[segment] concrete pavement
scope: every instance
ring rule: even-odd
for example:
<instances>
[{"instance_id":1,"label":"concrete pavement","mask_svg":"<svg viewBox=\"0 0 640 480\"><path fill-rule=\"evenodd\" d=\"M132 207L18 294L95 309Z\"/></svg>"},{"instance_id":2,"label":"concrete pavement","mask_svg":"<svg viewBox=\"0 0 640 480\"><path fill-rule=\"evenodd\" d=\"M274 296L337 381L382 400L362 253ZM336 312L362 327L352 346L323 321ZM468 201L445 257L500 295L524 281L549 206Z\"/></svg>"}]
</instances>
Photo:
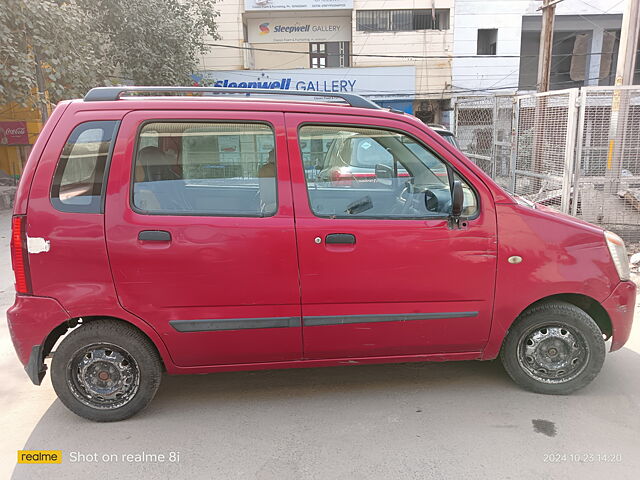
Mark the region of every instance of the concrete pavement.
<instances>
[{"instance_id":1,"label":"concrete pavement","mask_svg":"<svg viewBox=\"0 0 640 480\"><path fill-rule=\"evenodd\" d=\"M229 373L165 378L156 397L147 409L128 421L111 424L95 424L71 414L55 397L48 374L41 387L32 386L18 361L10 341L6 322L0 322L0 423L0 478L84 478L96 476L121 479L162 478L219 479L313 479L534 478L636 478L640 467L640 328L635 328L628 346L608 356L600 376L588 387L569 397L546 396L525 392L511 382L498 362L460 362L441 364L411 364ZM13 280L8 251L10 214L3 211L0 215L0 309L6 310L13 300ZM62 465L16 465L17 449L63 450Z\"/></svg>"}]
</instances>

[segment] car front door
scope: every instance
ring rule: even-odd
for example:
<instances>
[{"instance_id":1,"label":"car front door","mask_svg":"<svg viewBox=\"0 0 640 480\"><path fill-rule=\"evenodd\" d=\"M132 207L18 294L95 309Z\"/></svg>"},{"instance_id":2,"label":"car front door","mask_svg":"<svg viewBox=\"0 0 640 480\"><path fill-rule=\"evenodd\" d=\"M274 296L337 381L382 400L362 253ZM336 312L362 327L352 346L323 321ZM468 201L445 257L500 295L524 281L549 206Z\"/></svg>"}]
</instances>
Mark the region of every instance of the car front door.
<instances>
[{"instance_id":1,"label":"car front door","mask_svg":"<svg viewBox=\"0 0 640 480\"><path fill-rule=\"evenodd\" d=\"M309 358L376 357L457 352L471 357L481 350L488 338L491 321L496 259L496 215L490 192L479 179L425 131L403 122L377 118L287 114L286 119L293 183L302 298L304 357ZM304 175L306 165L332 165L334 161L325 155L361 155L355 161L370 168L369 182ZM449 220L453 179L463 182L465 201L464 215L458 226ZM389 153L382 165L367 165L367 150ZM346 137L358 143L337 151L326 146ZM339 159L343 164L353 164L353 157Z\"/></svg>"},{"instance_id":2,"label":"car front door","mask_svg":"<svg viewBox=\"0 0 640 480\"><path fill-rule=\"evenodd\" d=\"M105 213L107 247L118 297L123 307L150 324L159 332L176 364L182 366L283 361L301 359L300 295L289 171L283 113L200 111L135 111L124 116L115 146L109 178Z\"/></svg>"}]
</instances>

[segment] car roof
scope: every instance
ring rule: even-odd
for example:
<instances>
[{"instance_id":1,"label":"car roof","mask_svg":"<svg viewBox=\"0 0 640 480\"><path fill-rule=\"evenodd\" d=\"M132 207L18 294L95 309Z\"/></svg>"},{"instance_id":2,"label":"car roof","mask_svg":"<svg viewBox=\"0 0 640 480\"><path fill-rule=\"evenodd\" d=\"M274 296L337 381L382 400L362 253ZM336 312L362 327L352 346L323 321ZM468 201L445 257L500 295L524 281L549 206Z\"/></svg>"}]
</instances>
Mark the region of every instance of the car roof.
<instances>
[{"instance_id":1,"label":"car roof","mask_svg":"<svg viewBox=\"0 0 640 480\"><path fill-rule=\"evenodd\" d=\"M330 115L334 114L365 116L398 120L402 118L405 122L414 123L411 116L392 112L387 109L376 110L354 107L338 103L297 101L289 101L281 99L229 99L176 98L164 97L157 98L137 97L113 101L95 102L86 102L82 100L71 100L71 111L121 111L154 110L212 111L241 111L272 113L299 113L319 115Z\"/></svg>"},{"instance_id":2,"label":"car roof","mask_svg":"<svg viewBox=\"0 0 640 480\"><path fill-rule=\"evenodd\" d=\"M228 110L302 113L329 114L345 114L362 115L394 119L402 118L411 123L424 124L414 116L388 108L364 108L334 101L320 101L315 97L297 98L291 94L272 98L266 98L254 95L250 96L229 95L219 96L123 96L115 100L89 101L82 99L77 99L66 101L74 105L76 110L90 111L97 110L144 110L148 109L169 110ZM441 135L455 135L442 125L435 124L427 124L431 129Z\"/></svg>"},{"instance_id":3,"label":"car roof","mask_svg":"<svg viewBox=\"0 0 640 480\"><path fill-rule=\"evenodd\" d=\"M86 101L82 99L76 99L68 101L76 111L133 110L226 110L249 111L304 113L322 114L345 114L362 115L394 119L402 118L412 123L413 117L404 113L395 112L385 108L379 109L356 107L344 103L284 98L262 98L255 96L228 96L203 97L189 96L141 96L121 97L117 100L99 101Z\"/></svg>"},{"instance_id":4,"label":"car roof","mask_svg":"<svg viewBox=\"0 0 640 480\"><path fill-rule=\"evenodd\" d=\"M152 109L221 110L249 110L316 113L333 113L362 115L391 118L402 117L412 123L422 123L416 118L401 111L381 107L373 102L356 94L345 92L319 92L257 89L253 88L189 87L155 86L117 86L113 87L97 87L90 90L83 99L73 100L76 110L128 110L149 109L152 104ZM440 124L429 124L430 128L440 135L453 135L453 133ZM330 98L334 101L319 100ZM142 93L146 96L134 95Z\"/></svg>"},{"instance_id":5,"label":"car roof","mask_svg":"<svg viewBox=\"0 0 640 480\"><path fill-rule=\"evenodd\" d=\"M353 107L357 107L376 110L381 109L379 105L359 95L348 92L335 92L299 90L257 88L219 87L179 86L113 86L109 87L97 87L90 90L84 97L85 102L119 101L124 95L165 95L174 97L188 95L200 97L211 97L240 95L244 97L254 96L269 97L275 96L284 97L293 97L297 100L304 99L330 98L340 100Z\"/></svg>"}]
</instances>

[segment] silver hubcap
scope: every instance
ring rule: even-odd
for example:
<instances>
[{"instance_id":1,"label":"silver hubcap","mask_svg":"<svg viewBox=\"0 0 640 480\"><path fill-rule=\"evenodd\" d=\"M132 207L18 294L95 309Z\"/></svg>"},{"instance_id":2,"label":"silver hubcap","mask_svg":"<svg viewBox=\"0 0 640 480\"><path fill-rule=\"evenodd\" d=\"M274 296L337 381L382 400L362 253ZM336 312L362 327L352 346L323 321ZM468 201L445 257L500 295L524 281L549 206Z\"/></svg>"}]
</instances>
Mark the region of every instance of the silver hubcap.
<instances>
[{"instance_id":1,"label":"silver hubcap","mask_svg":"<svg viewBox=\"0 0 640 480\"><path fill-rule=\"evenodd\" d=\"M68 384L74 396L85 405L99 409L113 409L121 407L129 402L135 395L139 386L139 372L138 365L130 354L122 348L111 344L102 343L89 345L77 351L72 357L67 366L67 378Z\"/></svg>"},{"instance_id":2,"label":"silver hubcap","mask_svg":"<svg viewBox=\"0 0 640 480\"><path fill-rule=\"evenodd\" d=\"M537 327L525 333L521 338L518 345L518 362L525 372L536 380L547 383L562 383L567 382L578 376L584 369L589 359L589 349L584 337L578 332L565 326L549 325L550 326Z\"/></svg>"}]
</instances>

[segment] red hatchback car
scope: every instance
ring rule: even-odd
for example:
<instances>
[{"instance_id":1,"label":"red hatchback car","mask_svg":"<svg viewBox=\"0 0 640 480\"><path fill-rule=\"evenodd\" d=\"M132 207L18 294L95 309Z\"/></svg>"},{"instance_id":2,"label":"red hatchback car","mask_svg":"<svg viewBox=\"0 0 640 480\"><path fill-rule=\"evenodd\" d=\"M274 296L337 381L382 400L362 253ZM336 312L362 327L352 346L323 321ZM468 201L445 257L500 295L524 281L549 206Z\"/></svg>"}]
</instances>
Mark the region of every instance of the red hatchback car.
<instances>
[{"instance_id":1,"label":"red hatchback car","mask_svg":"<svg viewBox=\"0 0 640 480\"><path fill-rule=\"evenodd\" d=\"M62 402L76 414L99 422L126 419L147 405L158 388L163 370L170 374L392 362L501 359L509 375L523 387L540 393L565 394L587 385L602 369L606 340L612 338L610 351L620 350L630 335L636 293L622 240L613 233L507 194L445 139L412 116L383 109L355 95L326 94L345 104L251 95L246 91L209 88L121 87L92 89L83 100L60 102L39 137L25 167L13 211L12 254L17 296L7 315L15 348L32 382L39 385L46 371L44 360L57 345L51 364L53 386ZM386 163L373 165L374 177L367 182L337 182L320 177L316 165L327 165L354 147L364 162L368 152L388 152ZM156 92L169 96L140 96Z\"/></svg>"}]
</instances>

